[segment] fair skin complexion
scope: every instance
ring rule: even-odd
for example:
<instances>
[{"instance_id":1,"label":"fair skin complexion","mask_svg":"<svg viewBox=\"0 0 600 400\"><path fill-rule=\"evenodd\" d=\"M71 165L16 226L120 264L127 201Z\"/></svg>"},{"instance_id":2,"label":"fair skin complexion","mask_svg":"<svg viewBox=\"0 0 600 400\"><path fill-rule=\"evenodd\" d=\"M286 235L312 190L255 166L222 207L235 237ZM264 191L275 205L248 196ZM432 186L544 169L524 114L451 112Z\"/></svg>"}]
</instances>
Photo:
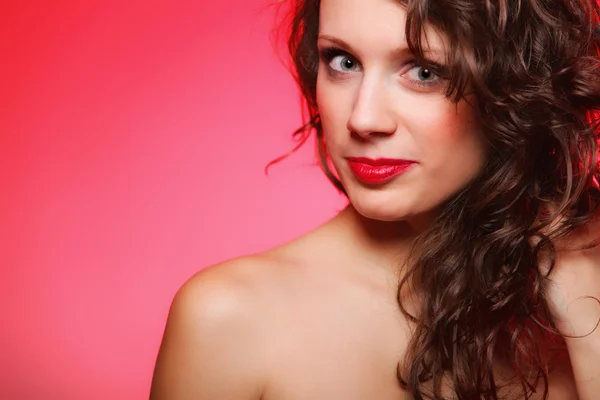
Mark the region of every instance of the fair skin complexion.
<instances>
[{"instance_id":1,"label":"fair skin complexion","mask_svg":"<svg viewBox=\"0 0 600 400\"><path fill-rule=\"evenodd\" d=\"M350 205L330 221L296 240L262 254L231 260L200 271L178 291L171 308L152 383L151 400L251 400L410 399L397 383L396 364L402 360L411 334L411 326L398 309L396 294L400 266L406 257L412 238L427 222L437 205L460 190L478 173L485 159L485 148L469 104L452 104L442 93L443 83L412 62L404 37L405 10L394 0L321 0L318 48L322 55L317 82L318 103L328 147L335 169L348 193ZM345 156L403 158L415 161L413 168L382 185L365 185L350 172ZM567 362L550 375L550 400L577 399L576 387ZM432 61L443 65L444 39L432 30L428 33ZM591 348L571 345L581 355ZM497 365L498 379L502 381L503 365Z\"/></svg>"}]
</instances>

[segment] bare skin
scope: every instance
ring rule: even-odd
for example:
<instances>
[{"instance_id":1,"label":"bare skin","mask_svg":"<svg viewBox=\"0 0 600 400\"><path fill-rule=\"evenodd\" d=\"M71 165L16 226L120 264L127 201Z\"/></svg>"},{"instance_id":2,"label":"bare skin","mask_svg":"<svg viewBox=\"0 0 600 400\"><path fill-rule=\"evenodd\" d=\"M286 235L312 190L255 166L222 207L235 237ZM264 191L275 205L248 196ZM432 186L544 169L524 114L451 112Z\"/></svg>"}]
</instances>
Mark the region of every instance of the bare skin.
<instances>
[{"instance_id":1,"label":"bare skin","mask_svg":"<svg viewBox=\"0 0 600 400\"><path fill-rule=\"evenodd\" d=\"M403 362L411 336L411 326L398 307L397 292L400 271L415 234L429 223L439 205L465 187L480 172L488 153L475 111L466 100L454 104L443 94L446 82L415 62L404 37L406 12L398 0L320 0L317 46L319 61L315 92L327 153L351 205L327 223L299 239L262 254L239 258L201 270L180 289L172 305L153 380L150 400L407 400L411 396L400 388L396 374L398 362ZM373 185L359 178L350 164L355 158L388 159L411 161L411 168L385 184ZM577 399L567 353L550 374L550 400ZM426 31L429 61L443 65L448 39L430 26ZM508 368L499 362L495 366L501 399L522 399L521 388L508 385ZM406 295L401 302L416 315L415 296ZM445 385L447 399L452 397L451 385Z\"/></svg>"},{"instance_id":2,"label":"bare skin","mask_svg":"<svg viewBox=\"0 0 600 400\"><path fill-rule=\"evenodd\" d=\"M262 254L237 259L204 269L189 280L181 289L173 302L157 362L150 396L151 400L251 400L331 400L410 399L409 394L401 389L396 378L396 366L403 358L410 336L410 325L398 308L396 297L398 267L406 253L410 230L400 234L390 232L391 225L374 229L353 208L349 207L329 222L297 240ZM550 376L550 400L566 400L577 398L568 363L563 363ZM502 398L523 398L509 393L518 393L519 388L512 388Z\"/></svg>"}]
</instances>

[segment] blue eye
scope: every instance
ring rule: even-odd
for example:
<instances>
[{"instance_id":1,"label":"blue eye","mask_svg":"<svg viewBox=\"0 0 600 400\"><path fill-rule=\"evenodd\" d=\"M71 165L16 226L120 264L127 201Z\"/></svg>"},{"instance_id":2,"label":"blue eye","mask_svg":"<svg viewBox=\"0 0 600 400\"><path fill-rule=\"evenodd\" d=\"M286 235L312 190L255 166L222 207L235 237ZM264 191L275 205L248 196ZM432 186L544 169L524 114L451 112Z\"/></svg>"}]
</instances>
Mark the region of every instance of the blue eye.
<instances>
[{"instance_id":1,"label":"blue eye","mask_svg":"<svg viewBox=\"0 0 600 400\"><path fill-rule=\"evenodd\" d=\"M340 70L345 71L353 70L357 65L355 61L348 57L347 56L339 55L340 56L335 56L329 63L330 67L336 70L339 68Z\"/></svg>"},{"instance_id":2,"label":"blue eye","mask_svg":"<svg viewBox=\"0 0 600 400\"><path fill-rule=\"evenodd\" d=\"M435 80L436 76L428 69L418 66L417 66L412 69L414 70L415 68L418 72L417 73L417 78L421 80L427 81L428 80Z\"/></svg>"},{"instance_id":3,"label":"blue eye","mask_svg":"<svg viewBox=\"0 0 600 400\"><path fill-rule=\"evenodd\" d=\"M416 63L412 63L412 68L404 75L408 75L408 79L415 84L424 87L437 85L441 83L443 79L437 75L430 69L422 66ZM441 70L442 68L441 66L433 65Z\"/></svg>"},{"instance_id":4,"label":"blue eye","mask_svg":"<svg viewBox=\"0 0 600 400\"><path fill-rule=\"evenodd\" d=\"M346 52L340 49L336 48L326 48L321 51L321 57L328 65L331 70L342 73L355 71L359 67L359 63L352 57Z\"/></svg>"},{"instance_id":5,"label":"blue eye","mask_svg":"<svg viewBox=\"0 0 600 400\"><path fill-rule=\"evenodd\" d=\"M351 55L348 52L336 47L325 47L320 52L320 58L326 64L331 75L341 78L348 74L361 70L361 64ZM446 69L442 66L433 62L427 61L427 66L423 66L415 61L407 63L410 69L401 75L412 84L424 88L428 88L442 84L445 79L441 77L438 71L444 76Z\"/></svg>"}]
</instances>

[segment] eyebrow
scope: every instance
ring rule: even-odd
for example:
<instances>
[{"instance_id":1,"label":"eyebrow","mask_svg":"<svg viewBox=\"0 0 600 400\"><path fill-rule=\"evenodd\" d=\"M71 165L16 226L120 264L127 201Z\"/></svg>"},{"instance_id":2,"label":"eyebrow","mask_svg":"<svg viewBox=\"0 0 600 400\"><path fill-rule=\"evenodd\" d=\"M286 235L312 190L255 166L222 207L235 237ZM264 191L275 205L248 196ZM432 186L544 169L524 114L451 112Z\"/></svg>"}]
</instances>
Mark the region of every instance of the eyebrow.
<instances>
[{"instance_id":1,"label":"eyebrow","mask_svg":"<svg viewBox=\"0 0 600 400\"><path fill-rule=\"evenodd\" d=\"M352 46L351 46L343 40L336 37L324 34L318 34L318 40L326 40L335 44L343 49L348 51L352 50ZM402 56L410 53L410 49L407 47L400 47L394 50L390 53L394 58ZM441 56L445 56L445 52L439 49L435 48L424 48L422 53L427 54Z\"/></svg>"}]
</instances>

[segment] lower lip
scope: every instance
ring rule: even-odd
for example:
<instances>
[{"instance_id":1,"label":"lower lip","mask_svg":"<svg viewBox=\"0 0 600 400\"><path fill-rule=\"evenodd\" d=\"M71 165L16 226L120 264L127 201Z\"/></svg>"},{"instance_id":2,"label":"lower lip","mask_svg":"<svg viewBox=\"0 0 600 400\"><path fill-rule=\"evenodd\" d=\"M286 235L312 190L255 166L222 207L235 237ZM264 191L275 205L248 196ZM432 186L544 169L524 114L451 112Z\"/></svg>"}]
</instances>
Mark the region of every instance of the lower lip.
<instances>
[{"instance_id":1,"label":"lower lip","mask_svg":"<svg viewBox=\"0 0 600 400\"><path fill-rule=\"evenodd\" d=\"M362 182L368 184L382 184L407 171L415 163L409 162L400 164L376 166L354 161L348 161L351 170L357 179Z\"/></svg>"}]
</instances>

